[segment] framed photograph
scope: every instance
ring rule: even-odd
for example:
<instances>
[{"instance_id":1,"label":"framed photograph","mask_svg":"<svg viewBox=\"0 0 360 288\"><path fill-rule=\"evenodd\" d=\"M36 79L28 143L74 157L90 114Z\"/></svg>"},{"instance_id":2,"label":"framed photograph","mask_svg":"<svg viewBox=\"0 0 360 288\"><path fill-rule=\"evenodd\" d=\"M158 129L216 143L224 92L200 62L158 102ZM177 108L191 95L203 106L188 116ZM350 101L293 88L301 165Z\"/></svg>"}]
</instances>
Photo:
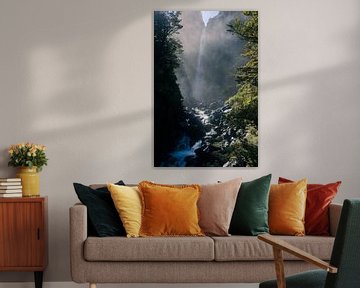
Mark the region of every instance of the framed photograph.
<instances>
[{"instance_id":1,"label":"framed photograph","mask_svg":"<svg viewBox=\"0 0 360 288\"><path fill-rule=\"evenodd\" d=\"M154 166L159 167L258 167L258 11L154 11Z\"/></svg>"}]
</instances>

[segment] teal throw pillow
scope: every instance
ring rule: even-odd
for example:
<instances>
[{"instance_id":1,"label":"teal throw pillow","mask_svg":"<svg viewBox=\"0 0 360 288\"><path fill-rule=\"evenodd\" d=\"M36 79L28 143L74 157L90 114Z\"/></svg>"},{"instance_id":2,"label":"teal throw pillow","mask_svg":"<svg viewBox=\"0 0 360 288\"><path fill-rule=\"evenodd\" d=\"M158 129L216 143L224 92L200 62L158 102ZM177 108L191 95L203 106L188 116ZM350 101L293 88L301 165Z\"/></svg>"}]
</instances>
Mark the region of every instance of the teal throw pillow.
<instances>
[{"instance_id":1,"label":"teal throw pillow","mask_svg":"<svg viewBox=\"0 0 360 288\"><path fill-rule=\"evenodd\" d=\"M251 235L255 236L262 233L269 233L268 220L268 205L269 193L271 178L271 174L267 175L249 182L243 182L240 187L230 225L229 233L233 235Z\"/></svg>"}]
</instances>

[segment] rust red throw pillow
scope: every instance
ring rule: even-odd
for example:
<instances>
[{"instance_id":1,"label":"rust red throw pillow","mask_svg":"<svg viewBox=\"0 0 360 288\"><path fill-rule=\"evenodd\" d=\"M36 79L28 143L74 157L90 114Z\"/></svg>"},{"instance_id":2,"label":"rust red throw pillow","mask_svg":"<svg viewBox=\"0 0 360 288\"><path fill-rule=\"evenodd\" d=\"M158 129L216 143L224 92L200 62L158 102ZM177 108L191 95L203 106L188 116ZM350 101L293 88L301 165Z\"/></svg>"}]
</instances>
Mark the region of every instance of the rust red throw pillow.
<instances>
[{"instance_id":1,"label":"rust red throw pillow","mask_svg":"<svg viewBox=\"0 0 360 288\"><path fill-rule=\"evenodd\" d=\"M310 235L329 236L329 206L331 202L336 195L338 188L342 181L338 181L338 182L326 184L307 184L307 195L305 217L305 235ZM285 178L279 177L278 184L286 183L293 182L293 181Z\"/></svg>"}]
</instances>

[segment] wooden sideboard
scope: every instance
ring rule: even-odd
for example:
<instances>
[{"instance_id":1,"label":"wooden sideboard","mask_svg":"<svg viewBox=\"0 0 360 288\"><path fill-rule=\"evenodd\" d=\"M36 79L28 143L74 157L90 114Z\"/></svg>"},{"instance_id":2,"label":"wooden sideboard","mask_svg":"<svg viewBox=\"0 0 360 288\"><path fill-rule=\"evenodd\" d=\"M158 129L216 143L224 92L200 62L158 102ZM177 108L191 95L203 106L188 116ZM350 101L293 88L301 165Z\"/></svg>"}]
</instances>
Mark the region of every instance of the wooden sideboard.
<instances>
[{"instance_id":1,"label":"wooden sideboard","mask_svg":"<svg viewBox=\"0 0 360 288\"><path fill-rule=\"evenodd\" d=\"M47 245L47 197L23 197L19 198L0 198L0 271L34 271L35 283L35 288L41 288L43 280L43 272L47 265L48 250Z\"/></svg>"}]
</instances>

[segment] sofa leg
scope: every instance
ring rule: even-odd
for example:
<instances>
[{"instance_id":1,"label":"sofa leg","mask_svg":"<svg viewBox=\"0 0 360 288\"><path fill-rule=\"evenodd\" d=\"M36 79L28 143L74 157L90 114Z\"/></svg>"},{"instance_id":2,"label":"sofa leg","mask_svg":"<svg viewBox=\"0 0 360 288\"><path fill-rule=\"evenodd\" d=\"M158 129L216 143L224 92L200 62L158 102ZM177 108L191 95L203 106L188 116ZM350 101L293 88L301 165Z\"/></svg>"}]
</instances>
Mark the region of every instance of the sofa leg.
<instances>
[{"instance_id":1,"label":"sofa leg","mask_svg":"<svg viewBox=\"0 0 360 288\"><path fill-rule=\"evenodd\" d=\"M89 288L96 288L96 283L89 283Z\"/></svg>"}]
</instances>

